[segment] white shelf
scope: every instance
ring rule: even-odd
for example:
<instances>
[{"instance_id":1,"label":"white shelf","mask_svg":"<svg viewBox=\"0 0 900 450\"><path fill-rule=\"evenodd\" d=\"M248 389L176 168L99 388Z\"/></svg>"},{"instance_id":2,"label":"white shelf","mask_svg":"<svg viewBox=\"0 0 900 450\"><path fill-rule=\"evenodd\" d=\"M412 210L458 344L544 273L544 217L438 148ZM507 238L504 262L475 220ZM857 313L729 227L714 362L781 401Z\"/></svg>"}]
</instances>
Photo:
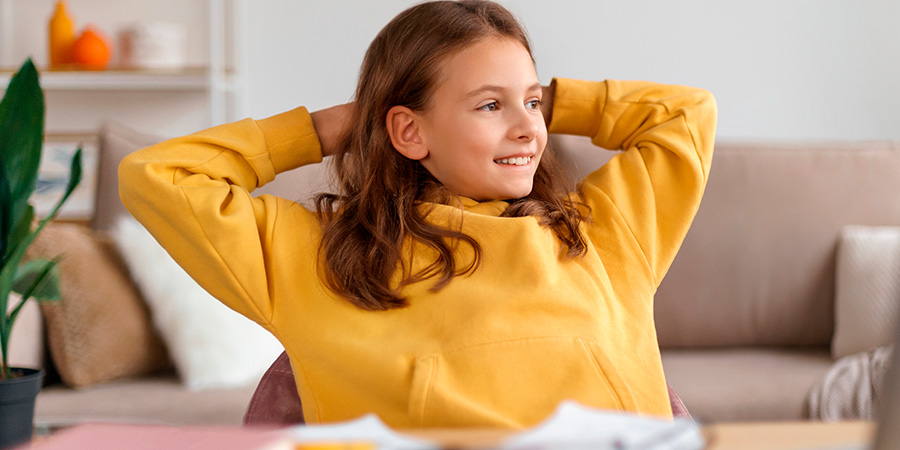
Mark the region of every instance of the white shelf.
<instances>
[{"instance_id":1,"label":"white shelf","mask_svg":"<svg viewBox=\"0 0 900 450\"><path fill-rule=\"evenodd\" d=\"M39 70L42 89L48 90L92 90L96 91L113 90L174 91L208 91L211 86L209 72L205 67L174 70L123 70L89 71L57 71ZM1 70L0 75L0 89L5 89L13 74L14 70ZM225 82L226 89L230 84Z\"/></svg>"},{"instance_id":2,"label":"white shelf","mask_svg":"<svg viewBox=\"0 0 900 450\"><path fill-rule=\"evenodd\" d=\"M208 41L205 60L194 56L189 67L167 70L140 70L123 67L115 67L102 71L72 70L53 70L38 67L42 88L47 92L83 92L85 96L77 98L95 106L90 117L79 122L82 109L75 101L64 95L53 105L56 121L65 121L67 117L74 117L78 123L99 123L108 117L103 117L103 100L107 93L122 92L147 93L166 92L200 94L190 96L197 106L207 111L206 126L212 126L241 118L244 101L240 74L245 70L243 56L245 49L240 34L246 28L240 12L249 7L246 0L205 0ZM0 0L0 93L4 92L25 52L12 46L18 22L13 15L18 14L16 4L22 5L34 0ZM153 113L159 113L152 96L141 96L135 106ZM195 7L191 17L192 22L183 25L202 29L201 19ZM43 0L49 9L53 1ZM83 5L83 12L92 9ZM163 99L171 99L171 96L159 96ZM32 7L29 18L35 14Z\"/></svg>"}]
</instances>

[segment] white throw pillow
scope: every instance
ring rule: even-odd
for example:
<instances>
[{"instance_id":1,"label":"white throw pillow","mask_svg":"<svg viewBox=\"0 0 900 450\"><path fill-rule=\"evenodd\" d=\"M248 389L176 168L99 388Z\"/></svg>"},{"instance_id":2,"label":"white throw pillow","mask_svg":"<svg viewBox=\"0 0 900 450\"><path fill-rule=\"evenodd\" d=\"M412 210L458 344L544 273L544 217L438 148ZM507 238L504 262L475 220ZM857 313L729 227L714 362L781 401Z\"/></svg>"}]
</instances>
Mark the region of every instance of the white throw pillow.
<instances>
[{"instance_id":1,"label":"white throw pillow","mask_svg":"<svg viewBox=\"0 0 900 450\"><path fill-rule=\"evenodd\" d=\"M881 227L847 226L842 231L837 253L837 262L835 280L835 332L832 342L832 354L834 358L871 350L891 343L900 300L900 227Z\"/></svg>"},{"instance_id":2,"label":"white throw pillow","mask_svg":"<svg viewBox=\"0 0 900 450\"><path fill-rule=\"evenodd\" d=\"M113 236L135 282L149 307L153 322L166 345L182 381L192 390L241 386L256 382L284 349L274 336L257 324L235 312L211 296L190 277L134 218L122 218L115 225Z\"/></svg>"}]
</instances>

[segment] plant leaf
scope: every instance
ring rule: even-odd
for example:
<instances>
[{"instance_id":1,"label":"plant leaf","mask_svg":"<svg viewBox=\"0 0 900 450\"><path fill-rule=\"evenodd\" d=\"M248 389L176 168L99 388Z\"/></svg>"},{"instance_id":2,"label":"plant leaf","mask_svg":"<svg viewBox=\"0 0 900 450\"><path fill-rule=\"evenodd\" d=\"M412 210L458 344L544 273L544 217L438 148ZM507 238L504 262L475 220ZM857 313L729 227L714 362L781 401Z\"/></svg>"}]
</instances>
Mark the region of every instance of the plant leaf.
<instances>
[{"instance_id":1,"label":"plant leaf","mask_svg":"<svg viewBox=\"0 0 900 450\"><path fill-rule=\"evenodd\" d=\"M5 169L3 165L2 158L0 158L0 267L5 266L8 258L8 253L12 251L9 245L12 239L3 228L7 222L11 222L11 203L12 193L10 189L9 182L5 174ZM14 234L17 232L12 232L9 234Z\"/></svg>"},{"instance_id":2,"label":"plant leaf","mask_svg":"<svg viewBox=\"0 0 900 450\"><path fill-rule=\"evenodd\" d=\"M8 316L7 321L10 330L20 312L29 299L34 298L39 301L56 301L61 299L61 293L59 289L59 285L58 258L51 261L45 260L37 260L24 264L19 267L21 273L17 273L17 278L23 280L24 288L19 301Z\"/></svg>"},{"instance_id":3,"label":"plant leaf","mask_svg":"<svg viewBox=\"0 0 900 450\"><path fill-rule=\"evenodd\" d=\"M72 171L66 192L53 210L51 214L40 222L35 230L29 233L20 241L14 242L8 257L0 267L0 296L10 291L16 276L16 272L20 262L23 258L26 250L31 244L47 223L54 218L59 209L69 196L80 181L81 175L81 149L79 148L73 157L70 170ZM4 333L8 331L8 328L3 320L0 320L0 346L6 337Z\"/></svg>"},{"instance_id":4,"label":"plant leaf","mask_svg":"<svg viewBox=\"0 0 900 450\"><path fill-rule=\"evenodd\" d=\"M11 253L15 248L15 243L23 241L31 231L33 219L34 219L34 209L31 204L27 204L25 212L14 226L10 233L9 242L12 244L7 248ZM7 258L11 255L3 255L3 263L5 263Z\"/></svg>"},{"instance_id":5,"label":"plant leaf","mask_svg":"<svg viewBox=\"0 0 900 450\"><path fill-rule=\"evenodd\" d=\"M44 96L39 84L37 70L29 58L12 78L0 103L0 183L4 185L0 189L0 247L4 258L10 254L11 233L27 209L28 200L35 188L41 155L44 124Z\"/></svg>"},{"instance_id":6,"label":"plant leaf","mask_svg":"<svg viewBox=\"0 0 900 450\"><path fill-rule=\"evenodd\" d=\"M53 301L61 299L61 294L59 286L59 269L56 260L35 259L19 266L13 284L13 291L22 295L23 300L32 297L40 301Z\"/></svg>"}]
</instances>

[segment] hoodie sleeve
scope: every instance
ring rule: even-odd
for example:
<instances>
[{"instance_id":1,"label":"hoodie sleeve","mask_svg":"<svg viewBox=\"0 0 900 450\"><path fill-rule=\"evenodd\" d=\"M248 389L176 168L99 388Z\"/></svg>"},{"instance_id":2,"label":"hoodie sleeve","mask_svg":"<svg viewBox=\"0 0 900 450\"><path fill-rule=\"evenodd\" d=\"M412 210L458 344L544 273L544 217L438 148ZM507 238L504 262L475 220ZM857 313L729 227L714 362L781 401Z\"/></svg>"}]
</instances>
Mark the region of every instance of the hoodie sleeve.
<instances>
[{"instance_id":1,"label":"hoodie sleeve","mask_svg":"<svg viewBox=\"0 0 900 450\"><path fill-rule=\"evenodd\" d=\"M592 209L592 224L586 228L588 237L607 260L615 260L625 254L637 252L655 286L659 285L677 253L699 206L707 180L713 153L717 113L715 99L709 92L701 89L636 81L615 81L593 82L557 79L549 132L589 136L597 147L623 151L581 181L583 199Z\"/></svg>"},{"instance_id":2,"label":"hoodie sleeve","mask_svg":"<svg viewBox=\"0 0 900 450\"><path fill-rule=\"evenodd\" d=\"M268 328L273 312L274 299L278 294L279 261L317 244L321 232L317 217L295 202L267 195L252 197L253 190L273 180L277 173L322 160L321 148L308 111L303 107L259 121L247 119L163 142L135 152L124 159L119 167L120 195L125 206L192 277L215 297L233 309Z\"/></svg>"}]
</instances>

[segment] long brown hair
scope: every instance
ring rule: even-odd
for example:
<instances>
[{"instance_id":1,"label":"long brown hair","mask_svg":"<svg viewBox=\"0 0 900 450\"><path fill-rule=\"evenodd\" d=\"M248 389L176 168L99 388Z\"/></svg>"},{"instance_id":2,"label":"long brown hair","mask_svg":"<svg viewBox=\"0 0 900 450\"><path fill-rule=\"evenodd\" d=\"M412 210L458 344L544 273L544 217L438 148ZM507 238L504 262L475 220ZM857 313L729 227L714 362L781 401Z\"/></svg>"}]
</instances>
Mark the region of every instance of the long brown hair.
<instances>
[{"instance_id":1,"label":"long brown hair","mask_svg":"<svg viewBox=\"0 0 900 450\"><path fill-rule=\"evenodd\" d=\"M458 229L449 229L429 223L418 207L426 201L448 203L455 198L417 161L408 159L393 148L385 123L387 112L392 106L401 105L416 111L426 110L438 76L441 61L490 35L510 38L522 44L532 54L527 35L513 15L500 5L487 1L436 1L413 6L398 15L380 31L367 50L361 69L355 97L355 111L333 161L339 194L319 194L316 199L317 210L323 221L324 233L320 254L324 257L325 280L331 289L358 307L367 310L385 310L407 305L398 290L405 285L437 276L433 291L441 289L455 276L473 272L480 264L481 248L475 239ZM537 216L542 225L550 227L566 246L566 257L575 257L585 252L585 241L578 227L584 217L578 204L567 195L571 184L548 147L536 171L532 192L527 197L513 201L503 216ZM402 262L402 248L408 239L425 245L436 253L436 259L421 271L412 274ZM474 249L473 260L458 269L453 250L461 243ZM399 285L390 283L397 270L402 270Z\"/></svg>"}]
</instances>

